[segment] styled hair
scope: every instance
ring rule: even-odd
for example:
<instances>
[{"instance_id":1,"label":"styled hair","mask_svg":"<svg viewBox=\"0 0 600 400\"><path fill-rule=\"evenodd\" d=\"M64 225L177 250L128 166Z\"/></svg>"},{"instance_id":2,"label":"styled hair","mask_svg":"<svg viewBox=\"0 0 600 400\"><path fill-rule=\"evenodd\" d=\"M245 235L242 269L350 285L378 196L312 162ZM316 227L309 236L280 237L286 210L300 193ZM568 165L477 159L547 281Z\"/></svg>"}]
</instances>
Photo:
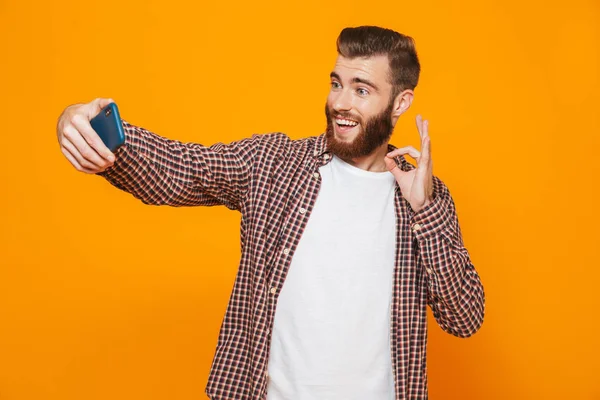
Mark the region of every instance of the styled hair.
<instances>
[{"instance_id":1,"label":"styled hair","mask_svg":"<svg viewBox=\"0 0 600 400\"><path fill-rule=\"evenodd\" d=\"M420 70L420 66L413 38L389 29L374 26L344 27L337 39L337 53L346 58L368 57L386 55L389 61L389 72L388 80L392 86L392 92L391 99L395 98L402 91L408 89L412 90L417 86Z\"/></svg>"}]
</instances>

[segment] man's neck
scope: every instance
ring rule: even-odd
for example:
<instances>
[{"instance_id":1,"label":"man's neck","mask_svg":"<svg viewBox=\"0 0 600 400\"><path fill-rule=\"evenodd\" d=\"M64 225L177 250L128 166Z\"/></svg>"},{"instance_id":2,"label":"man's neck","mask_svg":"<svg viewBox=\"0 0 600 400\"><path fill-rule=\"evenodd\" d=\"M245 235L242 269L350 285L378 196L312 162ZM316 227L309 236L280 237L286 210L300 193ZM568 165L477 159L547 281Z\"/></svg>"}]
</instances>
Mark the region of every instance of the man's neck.
<instances>
[{"instance_id":1,"label":"man's neck","mask_svg":"<svg viewBox=\"0 0 600 400\"><path fill-rule=\"evenodd\" d=\"M358 168L371 172L384 172L388 171L384 160L387 153L389 152L388 147L388 143L386 142L370 154L366 156L349 159L339 157L342 159L342 160Z\"/></svg>"}]
</instances>

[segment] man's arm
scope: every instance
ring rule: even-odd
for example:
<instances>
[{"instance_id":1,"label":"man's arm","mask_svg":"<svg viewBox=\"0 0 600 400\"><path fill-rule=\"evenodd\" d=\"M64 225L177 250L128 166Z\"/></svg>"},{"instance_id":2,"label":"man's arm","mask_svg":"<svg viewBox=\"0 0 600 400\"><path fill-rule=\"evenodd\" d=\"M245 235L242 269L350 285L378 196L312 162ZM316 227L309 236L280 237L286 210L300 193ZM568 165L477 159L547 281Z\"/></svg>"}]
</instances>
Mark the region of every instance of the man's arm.
<instances>
[{"instance_id":1,"label":"man's arm","mask_svg":"<svg viewBox=\"0 0 600 400\"><path fill-rule=\"evenodd\" d=\"M432 202L412 216L411 228L418 242L419 259L426 273L428 289L428 304L432 308L435 319L443 330L458 337L470 337L482 326L484 316L485 298L483 286L470 258L468 251L464 246L454 202L446 185L438 178L433 176L434 198Z\"/></svg>"},{"instance_id":2,"label":"man's arm","mask_svg":"<svg viewBox=\"0 0 600 400\"><path fill-rule=\"evenodd\" d=\"M253 159L259 135L228 144L217 143L207 147L197 143L183 143L179 141L167 139L140 127L134 126L123 120L123 126L126 138L124 145L115 152L115 162L112 166L97 174L105 178L116 187L129 193L146 204L157 205L186 206L202 205L207 206L224 205L231 209L239 210L246 193Z\"/></svg>"},{"instance_id":3,"label":"man's arm","mask_svg":"<svg viewBox=\"0 0 600 400\"><path fill-rule=\"evenodd\" d=\"M67 106L60 116L57 123L57 137L63 155L78 171L102 176L115 186L130 193L146 204L179 206L190 205L224 205L231 209L240 209L248 188L248 183L258 143L264 135L258 135L229 144L217 143L209 147L194 143L185 143L167 139L141 128L122 122L125 133L125 143L113 155L90 125L90 121L107 105L111 103L111 99L98 98L89 103Z\"/></svg>"}]
</instances>

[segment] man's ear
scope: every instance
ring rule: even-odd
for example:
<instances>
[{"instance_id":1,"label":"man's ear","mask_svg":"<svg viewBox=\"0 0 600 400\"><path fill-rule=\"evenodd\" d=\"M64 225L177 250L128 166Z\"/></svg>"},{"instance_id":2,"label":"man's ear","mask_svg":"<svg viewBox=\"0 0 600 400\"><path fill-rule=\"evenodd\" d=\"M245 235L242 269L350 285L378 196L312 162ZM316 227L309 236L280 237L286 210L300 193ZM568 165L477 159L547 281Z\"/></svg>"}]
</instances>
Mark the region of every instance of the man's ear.
<instances>
[{"instance_id":1,"label":"man's ear","mask_svg":"<svg viewBox=\"0 0 600 400\"><path fill-rule=\"evenodd\" d=\"M392 112L392 117L396 119L402 114L409 109L412 103L414 95L414 91L407 89L402 92L398 94L394 100L394 104Z\"/></svg>"}]
</instances>

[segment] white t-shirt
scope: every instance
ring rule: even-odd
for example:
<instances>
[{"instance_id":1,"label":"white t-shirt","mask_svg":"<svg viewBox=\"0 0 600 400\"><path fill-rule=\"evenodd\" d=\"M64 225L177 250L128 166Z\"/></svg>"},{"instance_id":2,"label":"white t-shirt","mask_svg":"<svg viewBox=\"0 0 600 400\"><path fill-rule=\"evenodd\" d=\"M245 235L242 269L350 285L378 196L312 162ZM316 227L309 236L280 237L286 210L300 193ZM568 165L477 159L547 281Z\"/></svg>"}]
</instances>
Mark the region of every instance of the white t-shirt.
<instances>
[{"instance_id":1,"label":"white t-shirt","mask_svg":"<svg viewBox=\"0 0 600 400\"><path fill-rule=\"evenodd\" d=\"M277 303L268 366L267 400L394 400L394 385L391 363L389 320L395 251L396 228L394 202L395 177L389 172L369 172L353 166L334 156L331 162L320 168L322 183L315 205L294 255Z\"/></svg>"}]
</instances>

